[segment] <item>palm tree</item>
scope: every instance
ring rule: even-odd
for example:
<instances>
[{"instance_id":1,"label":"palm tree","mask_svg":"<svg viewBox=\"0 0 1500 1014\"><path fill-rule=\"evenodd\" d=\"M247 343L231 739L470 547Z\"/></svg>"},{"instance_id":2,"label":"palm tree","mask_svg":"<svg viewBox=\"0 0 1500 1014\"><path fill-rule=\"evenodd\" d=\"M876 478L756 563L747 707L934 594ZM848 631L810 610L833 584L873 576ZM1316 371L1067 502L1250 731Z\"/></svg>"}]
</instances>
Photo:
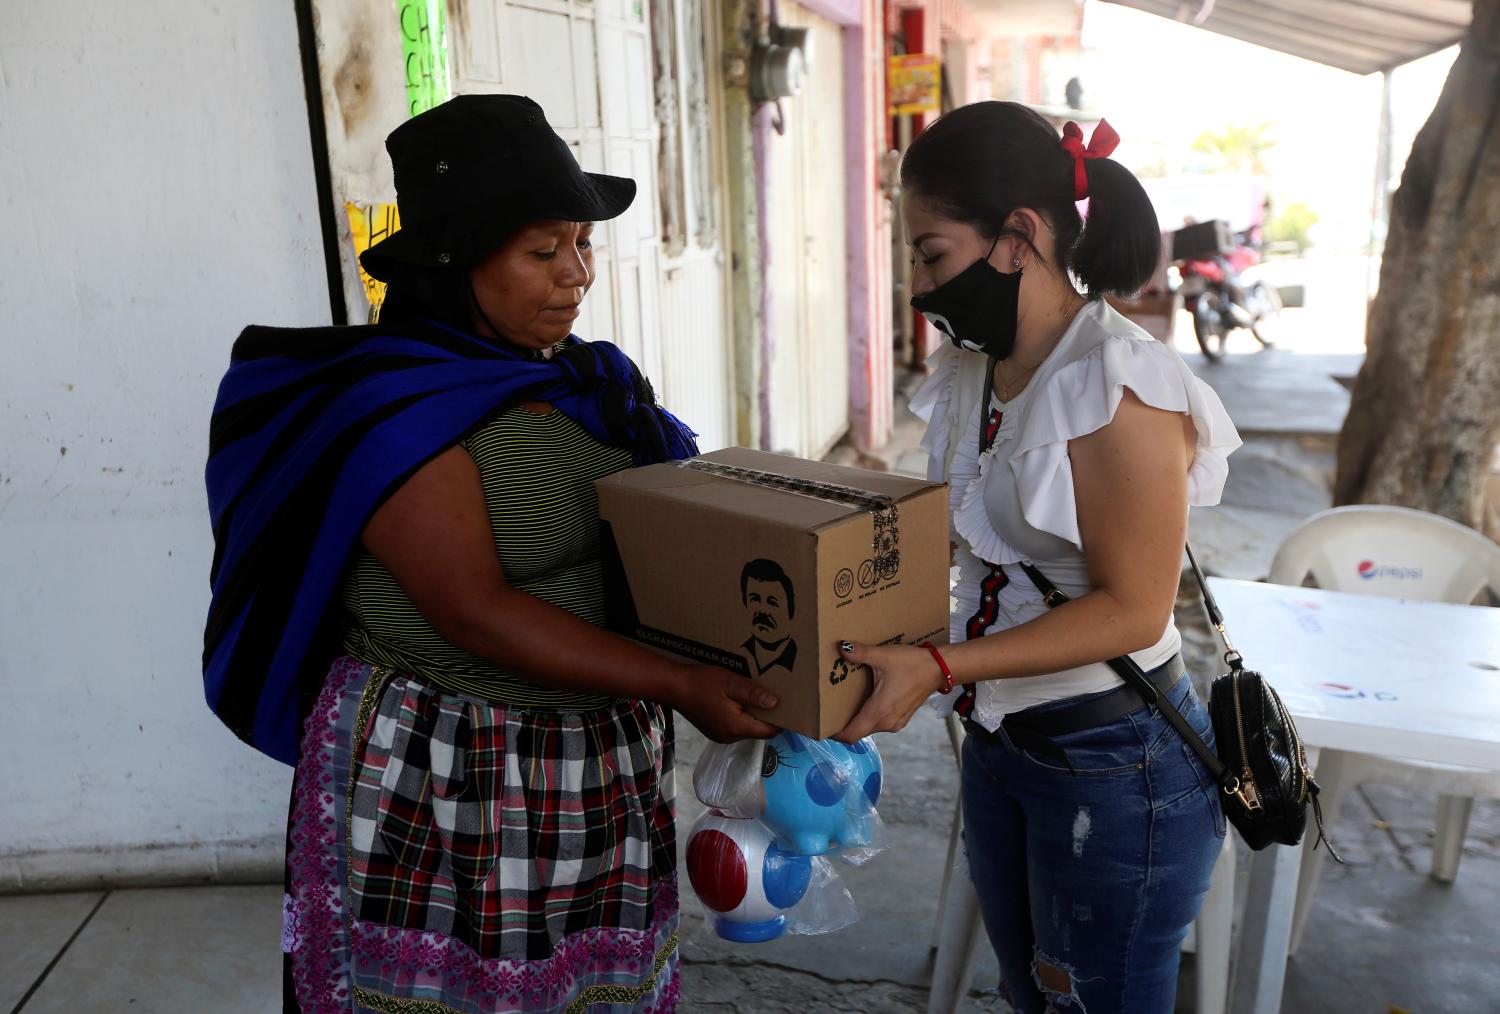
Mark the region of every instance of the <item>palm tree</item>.
<instances>
[{"instance_id":1,"label":"palm tree","mask_svg":"<svg viewBox=\"0 0 1500 1014\"><path fill-rule=\"evenodd\" d=\"M1266 175L1263 155L1277 143L1267 136L1273 125L1270 121L1257 124L1239 124L1229 125L1219 132L1206 131L1196 139L1192 146L1193 150L1214 156L1219 161L1221 170L1233 172L1247 172L1257 175Z\"/></svg>"}]
</instances>

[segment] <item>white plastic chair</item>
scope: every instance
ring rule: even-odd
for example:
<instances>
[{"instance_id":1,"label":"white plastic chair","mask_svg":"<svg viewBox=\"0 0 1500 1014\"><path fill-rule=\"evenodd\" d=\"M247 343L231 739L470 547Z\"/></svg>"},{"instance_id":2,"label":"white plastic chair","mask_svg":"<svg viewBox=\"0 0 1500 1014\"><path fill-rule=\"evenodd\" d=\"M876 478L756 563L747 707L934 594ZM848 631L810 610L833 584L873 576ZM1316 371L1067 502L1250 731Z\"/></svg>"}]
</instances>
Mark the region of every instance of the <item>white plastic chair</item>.
<instances>
[{"instance_id":1,"label":"white plastic chair","mask_svg":"<svg viewBox=\"0 0 1500 1014\"><path fill-rule=\"evenodd\" d=\"M1500 598L1500 547L1478 532L1443 517L1416 510L1387 506L1348 506L1325 511L1305 521L1276 552L1268 580L1272 583L1301 587L1309 576L1322 589L1469 605L1486 590ZM1325 820L1331 826L1349 789L1369 781L1439 794L1431 875L1437 882L1450 883L1455 879L1474 797L1500 799L1500 772L1323 749L1316 772ZM1289 951L1296 953L1321 873L1324 850L1303 846Z\"/></svg>"},{"instance_id":2,"label":"white plastic chair","mask_svg":"<svg viewBox=\"0 0 1500 1014\"><path fill-rule=\"evenodd\" d=\"M970 878L966 853L962 845L962 800L955 807L934 937L935 956L926 1014L955 1014L966 995L985 939L977 896ZM1199 916L1184 943L1183 951L1196 953L1196 1014L1223 1014L1227 1010L1231 954L1231 930L1234 908L1235 854L1232 831L1226 837L1212 873L1209 890ZM965 735L960 719L949 714L946 723L955 758L961 764L961 750Z\"/></svg>"}]
</instances>

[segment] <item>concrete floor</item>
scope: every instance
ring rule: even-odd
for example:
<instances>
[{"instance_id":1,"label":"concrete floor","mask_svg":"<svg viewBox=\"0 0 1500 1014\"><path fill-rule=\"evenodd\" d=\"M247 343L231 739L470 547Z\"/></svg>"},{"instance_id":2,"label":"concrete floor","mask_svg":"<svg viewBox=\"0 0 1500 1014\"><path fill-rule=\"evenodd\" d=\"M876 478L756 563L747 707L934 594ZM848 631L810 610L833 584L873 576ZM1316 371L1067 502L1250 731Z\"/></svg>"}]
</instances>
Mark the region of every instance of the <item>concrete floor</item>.
<instances>
[{"instance_id":1,"label":"concrete floor","mask_svg":"<svg viewBox=\"0 0 1500 1014\"><path fill-rule=\"evenodd\" d=\"M1290 964L1282 1014L1389 1014L1394 1009L1415 1012L1500 1011L1500 802L1477 803L1457 884L1444 887L1427 877L1434 801L1380 786L1370 786L1352 795L1332 833L1350 866L1326 872L1301 952ZM860 923L827 937L790 937L754 947L724 943L713 935L691 901L685 906L684 989L688 1010L728 1014L922 1011L929 979L929 950L955 787L952 757L941 722L921 714L902 734L881 739L889 782L881 807L892 846L862 869L841 869L861 911ZM983 995L998 977L992 956L985 954L965 1011L995 1011L993 995ZM1193 1011L1193 958L1186 956L1181 974L1177 1010ZM1248 852L1240 848L1238 896L1243 900ZM684 829L700 809L690 799L680 809ZM683 737L684 762L696 753L691 737Z\"/></svg>"},{"instance_id":2,"label":"concrete floor","mask_svg":"<svg viewBox=\"0 0 1500 1014\"><path fill-rule=\"evenodd\" d=\"M1368 786L1352 796L1332 832L1350 866L1330 868L1323 881L1301 953L1290 963L1283 1014L1374 1014L1500 1010L1500 802L1476 803L1458 882L1444 887L1427 877L1434 801L1380 786ZM881 807L890 846L862 869L839 868L859 907L860 922L838 933L817 937L786 937L765 945L731 945L713 935L691 895L685 902L682 944L685 1011L712 1014L891 1014L924 1010L938 888L955 791L955 770L943 725L921 714L904 733L882 738L888 783ZM280 1010L280 887L266 886L141 889L0 898L0 1012L270 1012ZM987 954L964 1011L994 1011L995 965ZM703 741L689 730L681 736L683 786ZM1192 1011L1192 957L1184 957L1178 1011ZM679 808L683 832L702 809L690 796Z\"/></svg>"}]
</instances>

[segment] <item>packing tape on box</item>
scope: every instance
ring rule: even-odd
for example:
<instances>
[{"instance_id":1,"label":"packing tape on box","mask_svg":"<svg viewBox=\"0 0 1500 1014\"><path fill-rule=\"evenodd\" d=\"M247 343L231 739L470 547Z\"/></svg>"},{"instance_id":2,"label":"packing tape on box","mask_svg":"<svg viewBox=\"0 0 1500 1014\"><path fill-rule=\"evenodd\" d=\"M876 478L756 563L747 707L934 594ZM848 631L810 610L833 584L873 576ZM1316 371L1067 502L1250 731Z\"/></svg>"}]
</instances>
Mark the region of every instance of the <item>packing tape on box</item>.
<instances>
[{"instance_id":1,"label":"packing tape on box","mask_svg":"<svg viewBox=\"0 0 1500 1014\"><path fill-rule=\"evenodd\" d=\"M871 514L874 525L872 558L877 574L886 579L895 575L900 565L899 503L891 497L838 484L788 476L772 472L697 459L677 462L678 467L825 501L866 511Z\"/></svg>"}]
</instances>

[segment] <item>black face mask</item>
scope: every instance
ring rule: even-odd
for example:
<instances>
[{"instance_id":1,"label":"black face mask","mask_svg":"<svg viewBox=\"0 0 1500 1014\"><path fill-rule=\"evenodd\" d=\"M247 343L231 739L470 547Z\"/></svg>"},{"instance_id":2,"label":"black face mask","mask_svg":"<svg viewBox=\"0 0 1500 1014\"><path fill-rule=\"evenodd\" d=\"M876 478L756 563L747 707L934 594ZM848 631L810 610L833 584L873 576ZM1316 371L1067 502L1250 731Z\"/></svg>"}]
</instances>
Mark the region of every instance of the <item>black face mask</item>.
<instances>
[{"instance_id":1,"label":"black face mask","mask_svg":"<svg viewBox=\"0 0 1500 1014\"><path fill-rule=\"evenodd\" d=\"M1021 271L1003 275L991 265L988 254L933 291L912 298L911 305L959 348L984 354L1005 360L1013 350L1016 338L1018 303Z\"/></svg>"}]
</instances>

